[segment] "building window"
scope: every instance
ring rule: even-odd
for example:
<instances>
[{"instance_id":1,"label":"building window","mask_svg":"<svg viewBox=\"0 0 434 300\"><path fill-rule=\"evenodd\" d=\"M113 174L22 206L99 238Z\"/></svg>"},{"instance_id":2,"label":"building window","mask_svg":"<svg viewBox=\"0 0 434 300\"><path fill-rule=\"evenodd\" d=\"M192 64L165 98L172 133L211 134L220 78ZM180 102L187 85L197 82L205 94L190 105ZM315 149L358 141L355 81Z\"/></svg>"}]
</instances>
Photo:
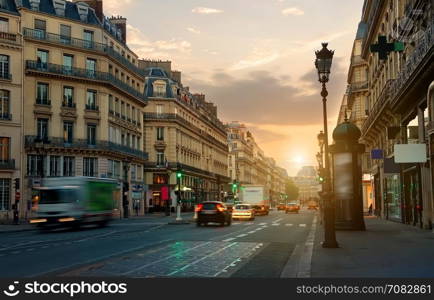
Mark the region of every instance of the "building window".
<instances>
[{"instance_id":1,"label":"building window","mask_svg":"<svg viewBox=\"0 0 434 300\"><path fill-rule=\"evenodd\" d=\"M98 160L97 158L87 158L85 157L83 161L83 176L90 177L97 177L98 173L97 168L98 168L97 164Z\"/></svg>"},{"instance_id":2,"label":"building window","mask_svg":"<svg viewBox=\"0 0 434 300\"><path fill-rule=\"evenodd\" d=\"M75 157L73 157L65 156L63 159L63 175L67 177L74 177L75 175Z\"/></svg>"},{"instance_id":3,"label":"building window","mask_svg":"<svg viewBox=\"0 0 434 300\"><path fill-rule=\"evenodd\" d=\"M38 19L35 19L34 25L35 33L35 37L42 39L46 38L45 37L46 29L46 21Z\"/></svg>"},{"instance_id":4,"label":"building window","mask_svg":"<svg viewBox=\"0 0 434 300\"><path fill-rule=\"evenodd\" d=\"M114 113L114 109L113 96L111 95L109 95L109 114L113 114Z\"/></svg>"},{"instance_id":5,"label":"building window","mask_svg":"<svg viewBox=\"0 0 434 300\"><path fill-rule=\"evenodd\" d=\"M9 71L10 67L9 56L5 55L0 55L0 78L5 79L10 79Z\"/></svg>"},{"instance_id":6,"label":"building window","mask_svg":"<svg viewBox=\"0 0 434 300\"><path fill-rule=\"evenodd\" d=\"M64 122L64 143L71 144L73 143L73 123L71 122Z\"/></svg>"},{"instance_id":7,"label":"building window","mask_svg":"<svg viewBox=\"0 0 434 300\"><path fill-rule=\"evenodd\" d=\"M63 106L66 107L74 107L73 94L74 89L71 87L64 87L63 100Z\"/></svg>"},{"instance_id":8,"label":"building window","mask_svg":"<svg viewBox=\"0 0 434 300\"><path fill-rule=\"evenodd\" d=\"M164 152L159 151L156 153L157 157L157 165L160 166L164 166L165 164L165 157Z\"/></svg>"},{"instance_id":9,"label":"building window","mask_svg":"<svg viewBox=\"0 0 434 300\"><path fill-rule=\"evenodd\" d=\"M53 177L57 177L61 176L60 161L60 156L50 156L50 176Z\"/></svg>"},{"instance_id":10,"label":"building window","mask_svg":"<svg viewBox=\"0 0 434 300\"><path fill-rule=\"evenodd\" d=\"M11 187L11 180L9 179L0 179L0 211L5 211L10 209L10 203L11 197L10 193Z\"/></svg>"},{"instance_id":11,"label":"building window","mask_svg":"<svg viewBox=\"0 0 434 300\"><path fill-rule=\"evenodd\" d=\"M119 117L120 115L119 99L117 98L115 98L115 113L116 117Z\"/></svg>"},{"instance_id":12,"label":"building window","mask_svg":"<svg viewBox=\"0 0 434 300\"><path fill-rule=\"evenodd\" d=\"M87 127L87 144L90 145L96 145L96 125L94 124L88 124Z\"/></svg>"},{"instance_id":13,"label":"building window","mask_svg":"<svg viewBox=\"0 0 434 300\"><path fill-rule=\"evenodd\" d=\"M157 84L155 82L153 86L154 90L153 96L156 97L160 97L162 98L166 97L166 85L164 84Z\"/></svg>"},{"instance_id":14,"label":"building window","mask_svg":"<svg viewBox=\"0 0 434 300\"><path fill-rule=\"evenodd\" d=\"M48 119L38 118L37 121L37 137L39 141L44 141L48 140Z\"/></svg>"},{"instance_id":15,"label":"building window","mask_svg":"<svg viewBox=\"0 0 434 300\"><path fill-rule=\"evenodd\" d=\"M27 175L35 177L36 176L41 176L44 168L43 169L43 165L45 161L44 157L40 155L28 155L27 160Z\"/></svg>"},{"instance_id":16,"label":"building window","mask_svg":"<svg viewBox=\"0 0 434 300\"><path fill-rule=\"evenodd\" d=\"M45 83L37 83L37 98L36 100L37 104L48 105L50 105L51 104L49 100L49 85Z\"/></svg>"},{"instance_id":17,"label":"building window","mask_svg":"<svg viewBox=\"0 0 434 300\"><path fill-rule=\"evenodd\" d=\"M156 111L157 115L161 115L163 112L163 105L161 104L157 104L156 107Z\"/></svg>"},{"instance_id":18,"label":"building window","mask_svg":"<svg viewBox=\"0 0 434 300\"><path fill-rule=\"evenodd\" d=\"M0 162L7 162L10 158L10 138L8 137L0 137Z\"/></svg>"},{"instance_id":19,"label":"building window","mask_svg":"<svg viewBox=\"0 0 434 300\"><path fill-rule=\"evenodd\" d=\"M92 78L96 76L96 61L97 60L88 58L86 61L86 68L87 76Z\"/></svg>"},{"instance_id":20,"label":"building window","mask_svg":"<svg viewBox=\"0 0 434 300\"><path fill-rule=\"evenodd\" d=\"M72 73L73 63L73 55L65 54L63 56L63 70L65 74L70 74Z\"/></svg>"},{"instance_id":21,"label":"building window","mask_svg":"<svg viewBox=\"0 0 434 300\"><path fill-rule=\"evenodd\" d=\"M60 38L61 42L66 44L70 44L71 40L71 28L70 26L61 24L60 27Z\"/></svg>"},{"instance_id":22,"label":"building window","mask_svg":"<svg viewBox=\"0 0 434 300\"><path fill-rule=\"evenodd\" d=\"M124 119L126 118L125 116L125 104L122 100L121 103L121 115L122 119L126 120Z\"/></svg>"},{"instance_id":23,"label":"building window","mask_svg":"<svg viewBox=\"0 0 434 300\"><path fill-rule=\"evenodd\" d=\"M164 141L164 128L162 127L157 127L157 140L160 141Z\"/></svg>"},{"instance_id":24,"label":"building window","mask_svg":"<svg viewBox=\"0 0 434 300\"><path fill-rule=\"evenodd\" d=\"M93 110L97 111L98 109L97 102L96 104L97 91L92 90L88 90L87 93L87 100L86 109L89 110Z\"/></svg>"},{"instance_id":25,"label":"building window","mask_svg":"<svg viewBox=\"0 0 434 300\"><path fill-rule=\"evenodd\" d=\"M131 165L131 180L134 180L134 182L137 178L137 172L136 165L132 164L134 165Z\"/></svg>"},{"instance_id":26,"label":"building window","mask_svg":"<svg viewBox=\"0 0 434 300\"><path fill-rule=\"evenodd\" d=\"M154 174L153 177L153 184L168 184L168 176L165 174Z\"/></svg>"},{"instance_id":27,"label":"building window","mask_svg":"<svg viewBox=\"0 0 434 300\"><path fill-rule=\"evenodd\" d=\"M107 176L110 178L120 178L120 168L121 164L120 161L118 161L108 160L108 172Z\"/></svg>"},{"instance_id":28,"label":"building window","mask_svg":"<svg viewBox=\"0 0 434 300\"><path fill-rule=\"evenodd\" d=\"M6 90L0 90L0 119L3 120L9 120L11 119L10 112L10 92Z\"/></svg>"},{"instance_id":29,"label":"building window","mask_svg":"<svg viewBox=\"0 0 434 300\"><path fill-rule=\"evenodd\" d=\"M84 47L89 48L93 48L93 45L94 35L93 31L86 30L85 29L83 33L84 41Z\"/></svg>"},{"instance_id":30,"label":"building window","mask_svg":"<svg viewBox=\"0 0 434 300\"><path fill-rule=\"evenodd\" d=\"M4 18L0 17L0 32L8 33L9 31L9 20L6 18Z\"/></svg>"},{"instance_id":31,"label":"building window","mask_svg":"<svg viewBox=\"0 0 434 300\"><path fill-rule=\"evenodd\" d=\"M46 70L48 66L48 62L49 52L45 50L42 50L38 49L37 52L37 67L43 70Z\"/></svg>"}]
</instances>

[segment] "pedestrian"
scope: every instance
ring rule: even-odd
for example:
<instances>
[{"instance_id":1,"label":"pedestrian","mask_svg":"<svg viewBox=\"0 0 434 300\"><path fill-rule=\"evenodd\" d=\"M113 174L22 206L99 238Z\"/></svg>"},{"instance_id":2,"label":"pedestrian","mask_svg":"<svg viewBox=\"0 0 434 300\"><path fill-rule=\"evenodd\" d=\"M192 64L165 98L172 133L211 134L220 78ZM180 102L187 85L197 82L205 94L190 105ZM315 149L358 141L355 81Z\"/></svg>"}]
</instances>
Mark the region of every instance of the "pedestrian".
<instances>
[{"instance_id":1,"label":"pedestrian","mask_svg":"<svg viewBox=\"0 0 434 300\"><path fill-rule=\"evenodd\" d=\"M373 207L372 202L369 207L368 214L371 216L373 213Z\"/></svg>"}]
</instances>

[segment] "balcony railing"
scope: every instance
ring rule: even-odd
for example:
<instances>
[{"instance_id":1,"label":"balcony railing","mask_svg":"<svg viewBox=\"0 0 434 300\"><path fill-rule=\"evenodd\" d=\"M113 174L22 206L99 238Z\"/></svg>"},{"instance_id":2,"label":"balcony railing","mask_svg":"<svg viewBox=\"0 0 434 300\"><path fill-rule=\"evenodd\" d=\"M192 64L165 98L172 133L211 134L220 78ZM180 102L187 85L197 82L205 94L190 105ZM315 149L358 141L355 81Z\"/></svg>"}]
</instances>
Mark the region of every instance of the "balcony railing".
<instances>
[{"instance_id":1,"label":"balcony railing","mask_svg":"<svg viewBox=\"0 0 434 300\"><path fill-rule=\"evenodd\" d=\"M61 45L71 46L72 47L99 52L107 55L116 60L123 65L128 69L140 75L141 76L145 76L145 71L139 68L131 62L126 58L112 48L105 44L64 36L52 33L42 32L42 31L26 28L24 28L24 37L36 40L40 40L49 42Z\"/></svg>"},{"instance_id":2,"label":"balcony railing","mask_svg":"<svg viewBox=\"0 0 434 300\"><path fill-rule=\"evenodd\" d=\"M0 113L0 120L5 120L9 121L12 120L12 115L8 113Z\"/></svg>"},{"instance_id":3,"label":"balcony railing","mask_svg":"<svg viewBox=\"0 0 434 300\"><path fill-rule=\"evenodd\" d=\"M6 32L0 32L0 39L5 40L7 40L15 42L17 41L17 35L15 34L10 33Z\"/></svg>"},{"instance_id":4,"label":"balcony railing","mask_svg":"<svg viewBox=\"0 0 434 300\"><path fill-rule=\"evenodd\" d=\"M360 82L356 82L351 84L350 87L350 93L358 92L363 90L367 90L369 86L368 81L364 81Z\"/></svg>"},{"instance_id":5,"label":"balcony railing","mask_svg":"<svg viewBox=\"0 0 434 300\"><path fill-rule=\"evenodd\" d=\"M91 70L72 67L66 67L62 65L53 64L49 63L42 65L36 61L28 60L26 62L26 69L29 70L66 76L70 76L75 77L98 81L102 81L107 83L139 99L144 102L147 100L144 94L139 92L130 86L118 79L113 75L109 73Z\"/></svg>"},{"instance_id":6,"label":"balcony railing","mask_svg":"<svg viewBox=\"0 0 434 300\"><path fill-rule=\"evenodd\" d=\"M0 79L5 80L12 80L12 74L7 73L3 72L0 72Z\"/></svg>"},{"instance_id":7,"label":"balcony railing","mask_svg":"<svg viewBox=\"0 0 434 300\"><path fill-rule=\"evenodd\" d=\"M13 159L8 159L6 160L0 160L0 170L14 170L15 168L15 160Z\"/></svg>"},{"instance_id":8,"label":"balcony railing","mask_svg":"<svg viewBox=\"0 0 434 300\"><path fill-rule=\"evenodd\" d=\"M68 108L75 109L76 107L76 103L67 102L63 102L62 105L63 108Z\"/></svg>"},{"instance_id":9,"label":"balcony railing","mask_svg":"<svg viewBox=\"0 0 434 300\"><path fill-rule=\"evenodd\" d=\"M95 111L99 111L99 106L98 106L94 104L86 104L85 107L86 110Z\"/></svg>"},{"instance_id":10,"label":"balcony railing","mask_svg":"<svg viewBox=\"0 0 434 300\"><path fill-rule=\"evenodd\" d=\"M51 106L51 100L47 99L43 99L37 98L36 100L36 104L40 105L44 105Z\"/></svg>"},{"instance_id":11,"label":"balcony railing","mask_svg":"<svg viewBox=\"0 0 434 300\"><path fill-rule=\"evenodd\" d=\"M63 138L53 137L49 137L45 143L51 147L58 147L68 149L73 148L95 150L111 151L112 152L121 153L125 155L130 155L138 158L142 160L148 160L148 153L122 145L106 141L98 141L92 144L86 139L75 139L69 143L66 143ZM41 143L40 139L35 136L25 136L25 147L34 147L36 143Z\"/></svg>"},{"instance_id":12,"label":"balcony railing","mask_svg":"<svg viewBox=\"0 0 434 300\"><path fill-rule=\"evenodd\" d=\"M179 122L185 125L189 128L196 131L199 135L204 136L213 143L221 146L227 149L228 145L219 141L213 137L209 134L196 127L188 121L183 118L179 115L178 114L166 113L158 114L160 113L145 113L144 115L144 119L147 120L174 120Z\"/></svg>"},{"instance_id":13,"label":"balcony railing","mask_svg":"<svg viewBox=\"0 0 434 300\"><path fill-rule=\"evenodd\" d=\"M376 118L381 111L383 107L390 99L391 88L394 81L395 80L388 80L376 102L374 104L372 108L369 112L369 116L368 117L365 121L362 128L362 132L365 133L366 131Z\"/></svg>"},{"instance_id":14,"label":"balcony railing","mask_svg":"<svg viewBox=\"0 0 434 300\"><path fill-rule=\"evenodd\" d=\"M419 66L424 59L428 53L430 53L434 46L434 21L431 24L421 37L417 43L416 41L416 47L412 53L408 57L405 64L402 69L401 69L397 78L394 82L391 88L391 98L393 103L400 92L408 83L409 78L417 71Z\"/></svg>"}]
</instances>

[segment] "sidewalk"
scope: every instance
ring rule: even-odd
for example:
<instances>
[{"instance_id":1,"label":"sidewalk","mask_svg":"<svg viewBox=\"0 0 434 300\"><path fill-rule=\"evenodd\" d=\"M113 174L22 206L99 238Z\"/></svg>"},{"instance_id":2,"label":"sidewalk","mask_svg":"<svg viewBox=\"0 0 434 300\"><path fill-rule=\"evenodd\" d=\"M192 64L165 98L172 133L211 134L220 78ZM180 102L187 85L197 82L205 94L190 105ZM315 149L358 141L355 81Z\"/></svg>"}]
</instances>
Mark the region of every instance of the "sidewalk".
<instances>
[{"instance_id":1,"label":"sidewalk","mask_svg":"<svg viewBox=\"0 0 434 300\"><path fill-rule=\"evenodd\" d=\"M114 218L113 222L117 222L126 223L131 221L142 220L163 219L169 222L175 221L176 217L176 213L172 213L171 216L167 216L163 213L153 213L151 214L147 214L143 216L139 216L131 215L128 219L116 217ZM37 230L36 226L28 223L24 220L21 220L19 225L8 224L4 225L5 224L0 224L0 234L5 233L12 233L19 232L32 231ZM194 213L190 212L182 212L182 218L188 221L193 220Z\"/></svg>"},{"instance_id":2,"label":"sidewalk","mask_svg":"<svg viewBox=\"0 0 434 300\"><path fill-rule=\"evenodd\" d=\"M434 277L434 260L432 259L434 251L434 233L411 226L366 216L365 221L367 230L363 232L345 231L336 231L336 238L339 244L340 249L325 249L320 246L324 236L323 226L318 226L315 237L311 269L311 277L315 278L336 277L343 278L368 277L372 278L389 277L413 278L415 277L430 278Z\"/></svg>"}]
</instances>

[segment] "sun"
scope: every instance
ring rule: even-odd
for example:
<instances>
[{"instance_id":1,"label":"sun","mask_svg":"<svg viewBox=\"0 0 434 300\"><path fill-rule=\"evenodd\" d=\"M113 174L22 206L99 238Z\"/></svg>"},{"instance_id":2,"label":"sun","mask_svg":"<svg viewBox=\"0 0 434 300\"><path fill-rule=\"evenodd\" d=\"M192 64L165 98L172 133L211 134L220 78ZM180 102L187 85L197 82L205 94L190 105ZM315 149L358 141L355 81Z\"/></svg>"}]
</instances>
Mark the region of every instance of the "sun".
<instances>
[{"instance_id":1,"label":"sun","mask_svg":"<svg viewBox=\"0 0 434 300\"><path fill-rule=\"evenodd\" d=\"M304 162L304 158L300 155L298 155L294 157L293 161L298 164L302 164Z\"/></svg>"}]
</instances>

